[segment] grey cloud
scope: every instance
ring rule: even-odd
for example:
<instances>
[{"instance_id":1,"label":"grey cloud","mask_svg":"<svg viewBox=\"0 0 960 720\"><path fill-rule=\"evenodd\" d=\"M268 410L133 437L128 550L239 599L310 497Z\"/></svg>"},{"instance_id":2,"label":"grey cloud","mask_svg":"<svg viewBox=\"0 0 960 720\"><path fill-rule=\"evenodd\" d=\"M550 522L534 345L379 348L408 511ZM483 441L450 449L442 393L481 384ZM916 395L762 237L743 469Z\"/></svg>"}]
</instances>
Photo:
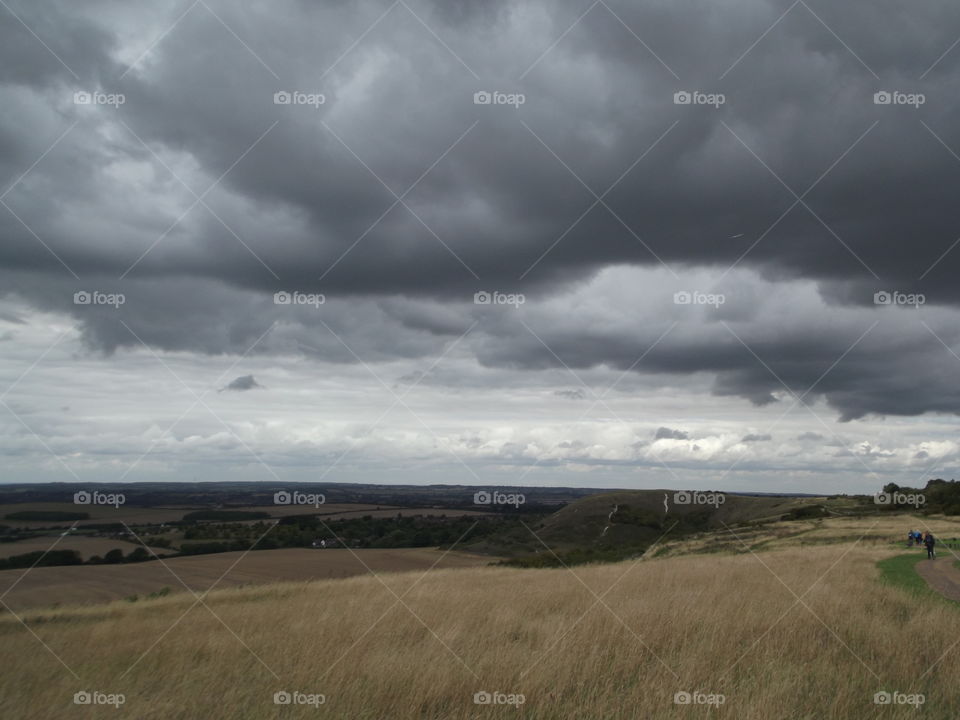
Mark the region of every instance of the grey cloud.
<instances>
[{"instance_id":1,"label":"grey cloud","mask_svg":"<svg viewBox=\"0 0 960 720\"><path fill-rule=\"evenodd\" d=\"M263 388L263 386L256 381L253 375L246 375L237 377L221 389L221 391L246 391L259 388Z\"/></svg>"},{"instance_id":2,"label":"grey cloud","mask_svg":"<svg viewBox=\"0 0 960 720\"><path fill-rule=\"evenodd\" d=\"M528 370L613 368L671 378L711 373L714 393L762 405L791 400L781 381L817 412L821 400L840 418L960 412L954 357L915 320L872 305L876 291L922 292L943 314L930 327L954 349L960 249L949 253L960 217L953 193L960 164L942 145L960 149L957 60L949 54L920 82L919 78L954 41L960 7L945 0L907 7L892 2L815 8L836 37L801 3L722 78L718 77L784 12L778 2L747 0L726 9L723 23L692 1L654 7L614 2L598 5L520 79L584 9L572 3L528 5L529 13L514 13L515 4L409 3L480 81L401 5L341 60L340 55L385 9L377 3L315 5L291 0L260 9L211 0L210 6L264 60L265 66L200 4L129 73L117 57L133 25L114 3L11 3L11 7L64 61L66 68L18 22L0 28L0 167L10 211L0 208L2 290L81 322L89 347L108 353L138 346L212 354L245 352L270 329L256 352L302 354L345 363L440 355L446 344L478 323L463 344L484 367ZM860 311L861 324L821 330L815 309L796 325L753 314L749 302L730 302L690 333L668 338L633 365L667 325L662 313L639 307L637 327L609 326L558 308L543 311L532 326L548 348L511 317L470 303L478 289L527 293L530 306L563 296L613 266L659 268L660 259L678 272L707 267L717 277L734 262L770 280L814 282L832 309ZM130 297L120 310L72 306L71 293L82 287L119 288ZM272 292L298 289L330 296L322 310L272 306ZM127 96L120 109L73 106L73 90L98 87ZM873 105L873 94L880 86L928 94L921 109ZM718 109L674 105L674 91L695 88L724 92L728 102ZM482 89L524 92L522 108L473 105L473 93ZM320 109L272 104L277 89L325 93ZM876 318L891 327L850 350L850 342ZM619 21L633 29L681 80L677 80ZM158 10L150 18L160 31L173 20ZM722 319L748 344L746 348L719 325ZM203 203L182 215L219 178ZM593 199L620 178L601 205ZM50 146L76 120L77 124L51 151Z\"/></svg>"}]
</instances>

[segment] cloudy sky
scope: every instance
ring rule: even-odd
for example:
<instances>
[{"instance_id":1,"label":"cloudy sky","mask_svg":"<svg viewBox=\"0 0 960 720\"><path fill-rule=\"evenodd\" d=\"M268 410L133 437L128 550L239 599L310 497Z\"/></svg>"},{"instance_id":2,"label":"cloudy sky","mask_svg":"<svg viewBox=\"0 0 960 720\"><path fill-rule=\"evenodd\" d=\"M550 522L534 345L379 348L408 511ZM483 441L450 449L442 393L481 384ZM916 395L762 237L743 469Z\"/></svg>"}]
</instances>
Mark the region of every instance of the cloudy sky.
<instances>
[{"instance_id":1,"label":"cloudy sky","mask_svg":"<svg viewBox=\"0 0 960 720\"><path fill-rule=\"evenodd\" d=\"M266 480L717 488L774 491L868 491L891 479L908 485L957 474L960 400L960 203L960 7L954 1L827 3L820 0L488 2L410 0L341 2L189 0L132 5L118 0L3 0L0 20L0 481Z\"/></svg>"}]
</instances>

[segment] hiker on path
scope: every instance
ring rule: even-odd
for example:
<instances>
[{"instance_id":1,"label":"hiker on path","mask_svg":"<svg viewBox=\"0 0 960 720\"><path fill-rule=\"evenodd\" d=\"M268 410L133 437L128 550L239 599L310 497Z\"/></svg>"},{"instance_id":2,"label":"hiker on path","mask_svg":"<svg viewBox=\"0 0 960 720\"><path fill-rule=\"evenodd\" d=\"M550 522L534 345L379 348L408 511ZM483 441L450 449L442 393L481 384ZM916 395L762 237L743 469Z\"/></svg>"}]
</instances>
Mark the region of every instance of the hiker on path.
<instances>
[{"instance_id":1,"label":"hiker on path","mask_svg":"<svg viewBox=\"0 0 960 720\"><path fill-rule=\"evenodd\" d=\"M927 532L924 540L924 544L927 550L928 555L928 559L935 559L935 539L931 532Z\"/></svg>"},{"instance_id":2,"label":"hiker on path","mask_svg":"<svg viewBox=\"0 0 960 720\"><path fill-rule=\"evenodd\" d=\"M910 530L909 532L908 530L908 542L907 547L912 547L915 538L914 537L914 531Z\"/></svg>"}]
</instances>

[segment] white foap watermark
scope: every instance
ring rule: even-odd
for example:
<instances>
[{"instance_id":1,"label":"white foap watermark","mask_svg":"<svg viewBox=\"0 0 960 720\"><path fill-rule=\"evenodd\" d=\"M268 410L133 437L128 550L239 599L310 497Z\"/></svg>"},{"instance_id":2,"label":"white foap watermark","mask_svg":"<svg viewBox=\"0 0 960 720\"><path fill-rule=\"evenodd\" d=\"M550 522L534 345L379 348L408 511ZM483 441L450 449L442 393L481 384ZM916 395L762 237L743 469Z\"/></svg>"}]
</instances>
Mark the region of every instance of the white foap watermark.
<instances>
[{"instance_id":1,"label":"white foap watermark","mask_svg":"<svg viewBox=\"0 0 960 720\"><path fill-rule=\"evenodd\" d=\"M106 693L94 690L93 691L83 690L75 693L73 697L73 701L75 705L107 705L112 706L117 709L126 702L125 695L120 693Z\"/></svg>"},{"instance_id":2,"label":"white foap watermark","mask_svg":"<svg viewBox=\"0 0 960 720\"><path fill-rule=\"evenodd\" d=\"M74 492L73 499L74 504L83 505L111 505L116 508L125 503L125 495L121 493L104 493L97 491L84 491Z\"/></svg>"},{"instance_id":3,"label":"white foap watermark","mask_svg":"<svg viewBox=\"0 0 960 720\"><path fill-rule=\"evenodd\" d=\"M117 308L121 305L125 304L125 295L121 293L106 293L96 290L92 291L78 291L74 293L73 298L74 305L94 305L98 306L102 305Z\"/></svg>"},{"instance_id":4,"label":"white foap watermark","mask_svg":"<svg viewBox=\"0 0 960 720\"><path fill-rule=\"evenodd\" d=\"M917 308L925 304L925 295L920 293L905 293L897 291L879 291L874 294L874 304L879 305L911 305Z\"/></svg>"},{"instance_id":5,"label":"white foap watermark","mask_svg":"<svg viewBox=\"0 0 960 720\"><path fill-rule=\"evenodd\" d=\"M311 305L316 308L325 303L325 295L318 293L305 293L297 291L292 292L282 291L274 293L274 304L279 305Z\"/></svg>"},{"instance_id":6,"label":"white foap watermark","mask_svg":"<svg viewBox=\"0 0 960 720\"><path fill-rule=\"evenodd\" d=\"M512 305L516 308L525 303L525 295L518 293L505 293L497 291L479 291L474 294L474 304L481 305Z\"/></svg>"},{"instance_id":7,"label":"white foap watermark","mask_svg":"<svg viewBox=\"0 0 960 720\"><path fill-rule=\"evenodd\" d=\"M326 695L317 693L306 693L295 690L292 691L283 690L273 693L273 702L277 705L302 705L311 706L316 708L326 703Z\"/></svg>"},{"instance_id":8,"label":"white foap watermark","mask_svg":"<svg viewBox=\"0 0 960 720\"><path fill-rule=\"evenodd\" d=\"M725 104L726 99L724 94L720 93L705 93L698 90L690 91L682 90L674 93L673 98L674 105L710 105L717 109L721 105Z\"/></svg>"},{"instance_id":9,"label":"white foap watermark","mask_svg":"<svg viewBox=\"0 0 960 720\"><path fill-rule=\"evenodd\" d=\"M709 505L716 507L725 503L725 495L722 493L712 493L693 491L678 491L674 493L674 504L679 505Z\"/></svg>"},{"instance_id":10,"label":"white foap watermark","mask_svg":"<svg viewBox=\"0 0 960 720\"><path fill-rule=\"evenodd\" d=\"M896 90L890 91L882 90L875 93L873 97L873 101L875 105L907 105L912 106L917 109L926 102L926 96L921 93L907 93Z\"/></svg>"},{"instance_id":11,"label":"white foap watermark","mask_svg":"<svg viewBox=\"0 0 960 720\"><path fill-rule=\"evenodd\" d=\"M877 705L910 705L917 709L925 703L925 695L918 693L904 693L897 691L889 692L885 691L881 691L874 694L873 701Z\"/></svg>"},{"instance_id":12,"label":"white foap watermark","mask_svg":"<svg viewBox=\"0 0 960 720\"><path fill-rule=\"evenodd\" d=\"M698 291L684 291L674 292L673 299L674 304L679 305L709 305L717 308L721 305L725 304L726 299L724 294L705 293Z\"/></svg>"},{"instance_id":13,"label":"white foap watermark","mask_svg":"<svg viewBox=\"0 0 960 720\"><path fill-rule=\"evenodd\" d=\"M318 493L304 493L296 491L290 492L285 490L274 493L274 503L277 505L311 505L318 507L325 503L325 495Z\"/></svg>"},{"instance_id":14,"label":"white foap watermark","mask_svg":"<svg viewBox=\"0 0 960 720\"><path fill-rule=\"evenodd\" d=\"M520 105L525 104L526 99L524 94L520 93L506 93L498 91L479 91L474 93L473 98L474 105L510 105L518 109Z\"/></svg>"},{"instance_id":15,"label":"white foap watermark","mask_svg":"<svg viewBox=\"0 0 960 720\"><path fill-rule=\"evenodd\" d=\"M279 91L273 94L273 101L275 105L311 106L317 109L326 102L325 95L321 93L308 93L296 91Z\"/></svg>"},{"instance_id":16,"label":"white foap watermark","mask_svg":"<svg viewBox=\"0 0 960 720\"><path fill-rule=\"evenodd\" d=\"M105 105L117 108L121 105L125 104L126 100L125 95L121 93L107 93L100 91L89 92L89 91L80 90L73 93L73 102L77 105Z\"/></svg>"},{"instance_id":17,"label":"white foap watermark","mask_svg":"<svg viewBox=\"0 0 960 720\"><path fill-rule=\"evenodd\" d=\"M925 495L921 493L909 493L894 492L890 493L882 492L874 494L874 503L878 505L884 505L897 506L904 505L918 507L924 505L926 501Z\"/></svg>"},{"instance_id":18,"label":"white foap watermark","mask_svg":"<svg viewBox=\"0 0 960 720\"><path fill-rule=\"evenodd\" d=\"M519 707L525 703L525 695L520 693L506 693L498 691L491 692L485 691L479 691L473 694L473 703L479 705L511 705Z\"/></svg>"},{"instance_id":19,"label":"white foap watermark","mask_svg":"<svg viewBox=\"0 0 960 720\"><path fill-rule=\"evenodd\" d=\"M473 495L474 504L479 505L511 505L516 508L525 503L525 495L518 493L504 493L497 491L479 491Z\"/></svg>"},{"instance_id":20,"label":"white foap watermark","mask_svg":"<svg viewBox=\"0 0 960 720\"><path fill-rule=\"evenodd\" d=\"M674 696L674 703L678 705L711 705L717 707L723 705L726 701L725 695L716 693L705 693L698 690L693 692L685 691L678 691Z\"/></svg>"}]
</instances>

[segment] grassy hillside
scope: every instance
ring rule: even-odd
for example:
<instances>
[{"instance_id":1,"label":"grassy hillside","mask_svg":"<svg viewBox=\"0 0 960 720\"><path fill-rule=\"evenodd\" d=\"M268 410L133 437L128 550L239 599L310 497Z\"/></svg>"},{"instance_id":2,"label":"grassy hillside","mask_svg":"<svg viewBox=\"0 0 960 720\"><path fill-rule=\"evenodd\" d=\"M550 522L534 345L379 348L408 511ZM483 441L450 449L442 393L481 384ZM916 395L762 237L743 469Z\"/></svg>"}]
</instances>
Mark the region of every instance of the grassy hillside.
<instances>
[{"instance_id":1,"label":"grassy hillside","mask_svg":"<svg viewBox=\"0 0 960 720\"><path fill-rule=\"evenodd\" d=\"M910 706L878 708L873 695L880 691L925 694L924 715L937 718L953 717L960 702L959 610L882 582L875 562L894 553L884 543L861 543L730 555L692 556L546 570L481 567L213 591L201 605L185 594L136 603L24 614L29 631L15 617L0 617L0 716L29 720L57 717L135 717L144 720L259 720L266 717L387 718L544 718L699 718L716 715L748 720L820 718L918 717ZM85 690L126 696L122 709L72 705L74 693ZM675 695L686 692L725 698L719 713L701 705L675 705ZM324 698L323 707L274 705L277 691ZM474 704L479 691L525 697L521 706Z\"/></svg>"},{"instance_id":2,"label":"grassy hillside","mask_svg":"<svg viewBox=\"0 0 960 720\"><path fill-rule=\"evenodd\" d=\"M639 490L599 494L576 501L536 523L465 547L473 550L512 557L518 563L532 566L568 564L592 560L613 560L627 558L643 552L659 539L671 543L694 534L776 520L805 509L814 517L824 517L828 512L824 507L849 509L849 503L818 498L761 497L726 495L712 504L678 503L675 490ZM712 499L709 493L703 499Z\"/></svg>"}]
</instances>

